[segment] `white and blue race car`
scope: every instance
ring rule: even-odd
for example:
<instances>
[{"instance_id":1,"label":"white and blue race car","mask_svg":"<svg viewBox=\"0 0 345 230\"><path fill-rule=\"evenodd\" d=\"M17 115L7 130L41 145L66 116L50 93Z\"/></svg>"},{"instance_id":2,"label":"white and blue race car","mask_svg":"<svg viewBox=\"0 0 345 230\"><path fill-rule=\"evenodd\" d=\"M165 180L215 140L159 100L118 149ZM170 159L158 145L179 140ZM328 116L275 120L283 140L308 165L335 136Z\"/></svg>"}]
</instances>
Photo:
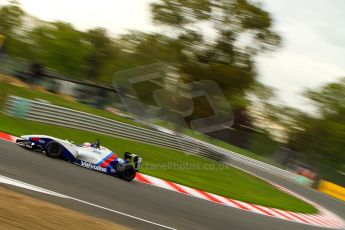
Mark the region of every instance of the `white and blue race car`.
<instances>
[{"instance_id":1,"label":"white and blue race car","mask_svg":"<svg viewBox=\"0 0 345 230\"><path fill-rule=\"evenodd\" d=\"M118 177L127 181L130 181L134 179L141 166L142 158L134 154L127 152L124 154L124 158L120 158L110 150L100 145L99 139L94 143L84 143L80 145L75 145L71 142L53 137L42 135L25 135L15 140L18 145L27 149L43 152L49 157L54 158L60 158L82 167L101 172Z\"/></svg>"}]
</instances>

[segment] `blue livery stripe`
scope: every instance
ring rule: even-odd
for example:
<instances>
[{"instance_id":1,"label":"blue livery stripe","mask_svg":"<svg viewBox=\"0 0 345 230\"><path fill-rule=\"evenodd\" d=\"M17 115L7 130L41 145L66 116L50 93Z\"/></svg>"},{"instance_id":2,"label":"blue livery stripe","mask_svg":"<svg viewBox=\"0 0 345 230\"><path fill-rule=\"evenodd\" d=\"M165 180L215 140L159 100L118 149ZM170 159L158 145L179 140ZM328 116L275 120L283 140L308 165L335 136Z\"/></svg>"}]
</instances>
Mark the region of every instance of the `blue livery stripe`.
<instances>
[{"instance_id":1,"label":"blue livery stripe","mask_svg":"<svg viewBox=\"0 0 345 230\"><path fill-rule=\"evenodd\" d=\"M105 162L105 161L113 155L113 152L110 153L110 154L106 156L106 157L96 164L98 166Z\"/></svg>"}]
</instances>

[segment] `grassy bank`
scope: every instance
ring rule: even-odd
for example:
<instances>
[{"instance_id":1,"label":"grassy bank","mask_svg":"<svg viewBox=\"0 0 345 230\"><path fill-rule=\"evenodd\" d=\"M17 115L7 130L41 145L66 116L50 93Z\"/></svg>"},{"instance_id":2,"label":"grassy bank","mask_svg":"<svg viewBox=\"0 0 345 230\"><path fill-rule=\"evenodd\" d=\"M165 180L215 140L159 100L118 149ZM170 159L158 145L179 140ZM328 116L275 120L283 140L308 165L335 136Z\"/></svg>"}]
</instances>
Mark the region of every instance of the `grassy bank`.
<instances>
[{"instance_id":1,"label":"grassy bank","mask_svg":"<svg viewBox=\"0 0 345 230\"><path fill-rule=\"evenodd\" d=\"M316 209L310 205L296 198L284 193L267 183L257 178L232 167L222 165L210 160L195 156L186 154L182 152L157 146L142 143L131 140L124 139L83 131L61 127L48 125L15 118L0 114L0 130L11 133L17 136L27 134L44 134L66 139L72 140L76 143L81 143L87 141L93 141L98 138L101 140L103 145L111 149L116 153L121 154L126 151L140 154L144 160L142 171L143 173L185 185L232 198L261 205L299 212L311 213L316 212Z\"/></svg>"},{"instance_id":2,"label":"grassy bank","mask_svg":"<svg viewBox=\"0 0 345 230\"><path fill-rule=\"evenodd\" d=\"M5 78L0 76L0 106L4 106L7 96L12 95L25 98L34 100L38 99L42 99L48 101L52 104L69 108L84 112L89 113L111 119L121 122L126 123L137 126L144 127L143 125L130 119L125 118L114 114L104 110L99 109L80 103L76 101L71 98L65 96L53 94L42 90L34 90L25 85L20 82L21 86L16 85L14 82L17 82L14 78L12 83L9 82L8 79L12 79L7 77Z\"/></svg>"}]
</instances>

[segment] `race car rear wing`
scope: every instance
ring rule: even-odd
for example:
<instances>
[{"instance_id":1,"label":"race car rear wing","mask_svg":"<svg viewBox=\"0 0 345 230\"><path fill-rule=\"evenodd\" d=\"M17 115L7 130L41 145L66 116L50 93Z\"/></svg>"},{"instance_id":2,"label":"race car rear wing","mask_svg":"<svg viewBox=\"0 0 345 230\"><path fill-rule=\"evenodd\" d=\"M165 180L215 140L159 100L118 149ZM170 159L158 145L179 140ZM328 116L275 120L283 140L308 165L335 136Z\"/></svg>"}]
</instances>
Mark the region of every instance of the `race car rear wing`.
<instances>
[{"instance_id":1,"label":"race car rear wing","mask_svg":"<svg viewBox=\"0 0 345 230\"><path fill-rule=\"evenodd\" d=\"M128 162L133 162L134 166L134 169L138 172L140 169L142 162L142 158L135 154L129 153L130 152L125 152L124 156L125 160L130 161Z\"/></svg>"}]
</instances>

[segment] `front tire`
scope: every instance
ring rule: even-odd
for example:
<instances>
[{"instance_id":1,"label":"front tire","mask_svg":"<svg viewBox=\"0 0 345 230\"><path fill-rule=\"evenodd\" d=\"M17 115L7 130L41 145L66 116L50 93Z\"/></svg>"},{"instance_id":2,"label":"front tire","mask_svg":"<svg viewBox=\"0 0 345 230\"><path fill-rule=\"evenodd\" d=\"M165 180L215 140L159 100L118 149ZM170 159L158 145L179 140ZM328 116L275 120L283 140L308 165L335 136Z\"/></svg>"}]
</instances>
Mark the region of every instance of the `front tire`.
<instances>
[{"instance_id":1,"label":"front tire","mask_svg":"<svg viewBox=\"0 0 345 230\"><path fill-rule=\"evenodd\" d=\"M55 158L60 158L62 155L63 151L62 146L58 143L54 141L52 141L47 144L45 152L48 157Z\"/></svg>"},{"instance_id":2,"label":"front tire","mask_svg":"<svg viewBox=\"0 0 345 230\"><path fill-rule=\"evenodd\" d=\"M119 169L119 177L124 180L128 181L132 181L135 177L136 175L136 171L132 165L123 165L125 166L120 168L122 169Z\"/></svg>"}]
</instances>

